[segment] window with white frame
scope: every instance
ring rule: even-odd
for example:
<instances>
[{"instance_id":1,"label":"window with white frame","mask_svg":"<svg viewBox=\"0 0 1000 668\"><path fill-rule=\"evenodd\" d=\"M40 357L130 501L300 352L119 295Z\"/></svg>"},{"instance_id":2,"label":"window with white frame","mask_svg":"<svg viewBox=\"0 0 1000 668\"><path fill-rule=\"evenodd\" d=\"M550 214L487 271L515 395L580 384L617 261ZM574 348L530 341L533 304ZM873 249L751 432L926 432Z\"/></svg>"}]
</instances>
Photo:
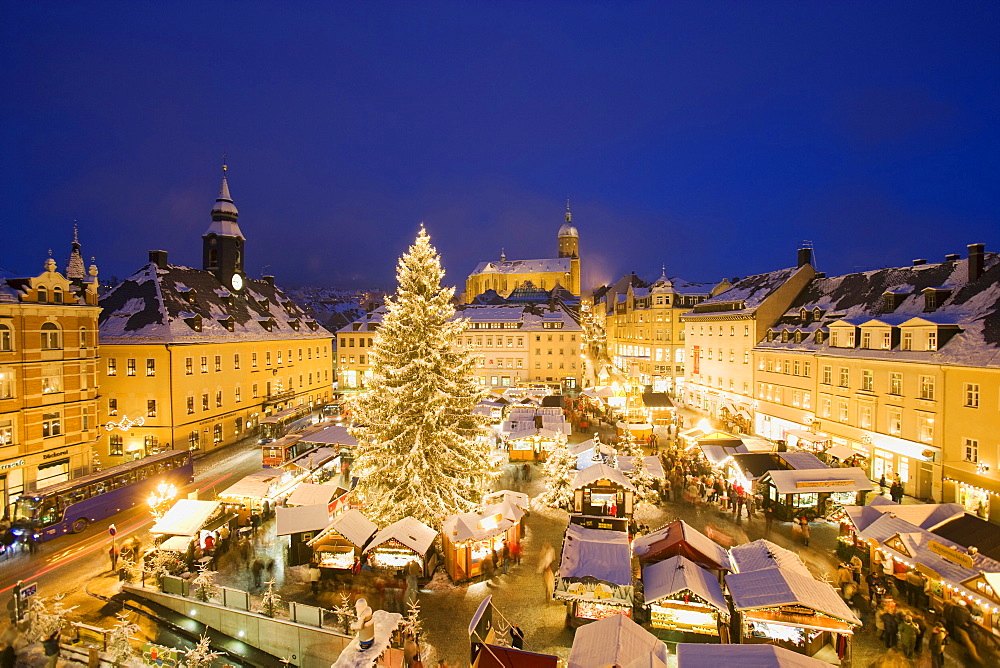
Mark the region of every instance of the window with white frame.
<instances>
[{"instance_id":1,"label":"window with white frame","mask_svg":"<svg viewBox=\"0 0 1000 668\"><path fill-rule=\"evenodd\" d=\"M887 422L887 430L889 434L898 436L901 432L902 422L902 410L898 407L890 407L892 406L886 408Z\"/></svg>"},{"instance_id":2,"label":"window with white frame","mask_svg":"<svg viewBox=\"0 0 1000 668\"><path fill-rule=\"evenodd\" d=\"M882 339L882 349L891 349L891 331L887 331L883 332Z\"/></svg>"},{"instance_id":3,"label":"window with white frame","mask_svg":"<svg viewBox=\"0 0 1000 668\"><path fill-rule=\"evenodd\" d=\"M42 393L45 394L63 392L63 368L59 365L48 365L41 368L41 373Z\"/></svg>"},{"instance_id":4,"label":"window with white frame","mask_svg":"<svg viewBox=\"0 0 1000 668\"><path fill-rule=\"evenodd\" d=\"M820 413L822 417L826 418L830 418L832 413L832 402L831 398L827 397L822 397L820 405Z\"/></svg>"},{"instance_id":5,"label":"window with white frame","mask_svg":"<svg viewBox=\"0 0 1000 668\"><path fill-rule=\"evenodd\" d=\"M872 427L872 405L868 404L860 404L858 416L860 428L869 429Z\"/></svg>"},{"instance_id":6,"label":"window with white frame","mask_svg":"<svg viewBox=\"0 0 1000 668\"><path fill-rule=\"evenodd\" d=\"M41 349L53 350L61 348L60 341L60 331L57 325L50 322L42 323L41 330Z\"/></svg>"},{"instance_id":7,"label":"window with white frame","mask_svg":"<svg viewBox=\"0 0 1000 668\"><path fill-rule=\"evenodd\" d=\"M0 367L0 399L11 399L14 395L15 381L15 373L13 368L6 368Z\"/></svg>"},{"instance_id":8,"label":"window with white frame","mask_svg":"<svg viewBox=\"0 0 1000 668\"><path fill-rule=\"evenodd\" d=\"M934 439L934 418L927 415L918 415L917 421L918 423L918 436L920 441L924 443L932 443Z\"/></svg>"},{"instance_id":9,"label":"window with white frame","mask_svg":"<svg viewBox=\"0 0 1000 668\"><path fill-rule=\"evenodd\" d=\"M889 395L901 395L902 375L900 372L891 372L889 380Z\"/></svg>"},{"instance_id":10,"label":"window with white frame","mask_svg":"<svg viewBox=\"0 0 1000 668\"><path fill-rule=\"evenodd\" d=\"M849 368L845 367L839 367L839 387L845 388L849 387Z\"/></svg>"},{"instance_id":11,"label":"window with white frame","mask_svg":"<svg viewBox=\"0 0 1000 668\"><path fill-rule=\"evenodd\" d=\"M824 365L822 368L821 377L821 383L827 385L832 385L832 366L828 365Z\"/></svg>"},{"instance_id":12,"label":"window with white frame","mask_svg":"<svg viewBox=\"0 0 1000 668\"><path fill-rule=\"evenodd\" d=\"M964 383L964 407L979 408L980 385L976 383Z\"/></svg>"},{"instance_id":13,"label":"window with white frame","mask_svg":"<svg viewBox=\"0 0 1000 668\"><path fill-rule=\"evenodd\" d=\"M870 392L874 390L873 371L871 370L862 370L861 375L861 390Z\"/></svg>"},{"instance_id":14,"label":"window with white frame","mask_svg":"<svg viewBox=\"0 0 1000 668\"><path fill-rule=\"evenodd\" d=\"M908 351L912 349L912 339L913 337L912 332L904 332L901 338L900 349L903 350Z\"/></svg>"},{"instance_id":15,"label":"window with white frame","mask_svg":"<svg viewBox=\"0 0 1000 668\"><path fill-rule=\"evenodd\" d=\"M0 352L9 352L13 350L13 341L11 329L6 325L0 325Z\"/></svg>"},{"instance_id":16,"label":"window with white frame","mask_svg":"<svg viewBox=\"0 0 1000 668\"><path fill-rule=\"evenodd\" d=\"M861 347L866 349L871 348L871 332L866 331L862 333L862 340Z\"/></svg>"},{"instance_id":17,"label":"window with white frame","mask_svg":"<svg viewBox=\"0 0 1000 668\"><path fill-rule=\"evenodd\" d=\"M849 409L847 400L838 400L838 421L847 423L849 416Z\"/></svg>"},{"instance_id":18,"label":"window with white frame","mask_svg":"<svg viewBox=\"0 0 1000 668\"><path fill-rule=\"evenodd\" d=\"M933 400L935 397L935 380L933 376L923 375L920 378L920 399Z\"/></svg>"},{"instance_id":19,"label":"window with white frame","mask_svg":"<svg viewBox=\"0 0 1000 668\"><path fill-rule=\"evenodd\" d=\"M964 438L963 443L964 459L969 462L978 463L978 450L979 444L977 439Z\"/></svg>"},{"instance_id":20,"label":"window with white frame","mask_svg":"<svg viewBox=\"0 0 1000 668\"><path fill-rule=\"evenodd\" d=\"M61 414L57 412L43 414L43 420L42 424L43 430L43 438L53 437L62 434L61 421Z\"/></svg>"},{"instance_id":21,"label":"window with white frame","mask_svg":"<svg viewBox=\"0 0 1000 668\"><path fill-rule=\"evenodd\" d=\"M927 333L926 342L926 350L930 351L934 351L938 349L938 335L936 331L932 331Z\"/></svg>"}]
</instances>

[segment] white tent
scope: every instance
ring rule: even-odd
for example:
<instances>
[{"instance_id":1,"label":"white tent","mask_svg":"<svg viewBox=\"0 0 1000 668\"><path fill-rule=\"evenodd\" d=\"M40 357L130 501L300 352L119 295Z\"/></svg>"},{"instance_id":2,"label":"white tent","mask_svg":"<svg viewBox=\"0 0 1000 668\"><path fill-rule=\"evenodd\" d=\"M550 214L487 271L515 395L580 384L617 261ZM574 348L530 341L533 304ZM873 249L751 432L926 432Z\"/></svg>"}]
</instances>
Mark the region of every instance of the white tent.
<instances>
[{"instance_id":1,"label":"white tent","mask_svg":"<svg viewBox=\"0 0 1000 668\"><path fill-rule=\"evenodd\" d=\"M179 499L169 511L163 515L150 530L151 534L186 536L195 536L203 525L215 514L220 505L220 501L211 501L187 499Z\"/></svg>"},{"instance_id":2,"label":"white tent","mask_svg":"<svg viewBox=\"0 0 1000 668\"><path fill-rule=\"evenodd\" d=\"M642 660L651 655L665 665L667 658L667 650L665 644L651 633L623 614L618 614L585 625L576 630L571 652L568 662L568 668L602 668L613 665L626 667L634 662L641 666L656 665Z\"/></svg>"},{"instance_id":3,"label":"white tent","mask_svg":"<svg viewBox=\"0 0 1000 668\"><path fill-rule=\"evenodd\" d=\"M420 555L426 555L431 546L438 532L412 517L405 517L379 531L364 551L367 553L382 544L394 539Z\"/></svg>"},{"instance_id":4,"label":"white tent","mask_svg":"<svg viewBox=\"0 0 1000 668\"><path fill-rule=\"evenodd\" d=\"M276 535L281 536L310 531L318 531L328 526L329 520L327 505L323 504L291 507L276 507Z\"/></svg>"},{"instance_id":5,"label":"white tent","mask_svg":"<svg viewBox=\"0 0 1000 668\"><path fill-rule=\"evenodd\" d=\"M753 668L830 668L831 664L784 648L769 644L720 644L698 643L680 643L676 645L677 668L702 668L706 666L753 666Z\"/></svg>"}]
</instances>

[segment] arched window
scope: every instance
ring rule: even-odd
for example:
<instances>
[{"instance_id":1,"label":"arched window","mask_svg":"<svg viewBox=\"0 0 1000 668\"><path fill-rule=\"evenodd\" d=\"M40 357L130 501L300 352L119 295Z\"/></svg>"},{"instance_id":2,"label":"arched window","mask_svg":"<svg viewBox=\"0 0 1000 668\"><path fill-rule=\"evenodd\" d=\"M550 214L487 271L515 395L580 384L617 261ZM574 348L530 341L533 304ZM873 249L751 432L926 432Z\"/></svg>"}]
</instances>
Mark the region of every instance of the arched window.
<instances>
[{"instance_id":1,"label":"arched window","mask_svg":"<svg viewBox=\"0 0 1000 668\"><path fill-rule=\"evenodd\" d=\"M13 350L13 344L11 330L7 325L0 325L0 352L9 352Z\"/></svg>"},{"instance_id":2,"label":"arched window","mask_svg":"<svg viewBox=\"0 0 1000 668\"><path fill-rule=\"evenodd\" d=\"M63 290L59 287L53 287L53 302L57 304L63 304Z\"/></svg>"},{"instance_id":3,"label":"arched window","mask_svg":"<svg viewBox=\"0 0 1000 668\"><path fill-rule=\"evenodd\" d=\"M41 345L42 349L53 350L60 348L60 333L57 325L50 322L45 322L41 328Z\"/></svg>"},{"instance_id":4,"label":"arched window","mask_svg":"<svg viewBox=\"0 0 1000 668\"><path fill-rule=\"evenodd\" d=\"M209 267L216 267L218 264L218 251L214 248L209 249L209 254L208 263Z\"/></svg>"},{"instance_id":5,"label":"arched window","mask_svg":"<svg viewBox=\"0 0 1000 668\"><path fill-rule=\"evenodd\" d=\"M79 333L79 347L84 350L87 346L86 328L80 328Z\"/></svg>"},{"instance_id":6,"label":"arched window","mask_svg":"<svg viewBox=\"0 0 1000 668\"><path fill-rule=\"evenodd\" d=\"M48 302L48 292L46 287L41 286L37 288L38 300L39 303L44 303Z\"/></svg>"}]
</instances>

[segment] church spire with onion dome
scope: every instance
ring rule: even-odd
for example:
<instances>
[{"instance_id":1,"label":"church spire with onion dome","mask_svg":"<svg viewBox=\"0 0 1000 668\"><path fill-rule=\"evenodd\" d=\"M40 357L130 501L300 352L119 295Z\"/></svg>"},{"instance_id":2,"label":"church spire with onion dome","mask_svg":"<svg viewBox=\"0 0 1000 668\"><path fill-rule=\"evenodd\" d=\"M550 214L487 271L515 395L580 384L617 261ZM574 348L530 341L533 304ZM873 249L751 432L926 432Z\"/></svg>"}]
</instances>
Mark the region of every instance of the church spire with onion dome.
<instances>
[{"instance_id":1,"label":"church spire with onion dome","mask_svg":"<svg viewBox=\"0 0 1000 668\"><path fill-rule=\"evenodd\" d=\"M237 222L238 210L231 196L227 180L228 167L224 155L222 169L223 173L220 191L211 211L211 224L203 235L203 268L214 272L220 281L238 291L242 289L244 274L244 248L245 238Z\"/></svg>"}]
</instances>

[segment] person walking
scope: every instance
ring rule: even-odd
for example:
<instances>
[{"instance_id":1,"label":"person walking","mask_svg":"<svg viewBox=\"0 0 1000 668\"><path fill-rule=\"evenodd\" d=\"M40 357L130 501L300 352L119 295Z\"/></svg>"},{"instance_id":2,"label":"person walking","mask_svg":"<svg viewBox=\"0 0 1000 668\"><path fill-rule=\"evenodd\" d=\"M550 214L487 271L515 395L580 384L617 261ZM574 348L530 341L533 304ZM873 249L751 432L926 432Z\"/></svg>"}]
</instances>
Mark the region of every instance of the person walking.
<instances>
[{"instance_id":1,"label":"person walking","mask_svg":"<svg viewBox=\"0 0 1000 668\"><path fill-rule=\"evenodd\" d=\"M854 577L855 582L859 587L861 583L861 576L863 564L860 558L855 554L850 558L850 563Z\"/></svg>"},{"instance_id":2,"label":"person walking","mask_svg":"<svg viewBox=\"0 0 1000 668\"><path fill-rule=\"evenodd\" d=\"M522 547L519 541L510 546L511 557L512 557L516 565L520 565L522 552Z\"/></svg>"},{"instance_id":3,"label":"person walking","mask_svg":"<svg viewBox=\"0 0 1000 668\"><path fill-rule=\"evenodd\" d=\"M880 495L884 496L886 491L887 486L887 482L884 472L879 479Z\"/></svg>"},{"instance_id":4,"label":"person walking","mask_svg":"<svg viewBox=\"0 0 1000 668\"><path fill-rule=\"evenodd\" d=\"M808 547L810 540L810 528L808 519L803 515L800 519L800 529L802 542L804 546Z\"/></svg>"},{"instance_id":5,"label":"person walking","mask_svg":"<svg viewBox=\"0 0 1000 668\"><path fill-rule=\"evenodd\" d=\"M887 611L883 616L884 634L885 649L889 649L894 648L898 640L899 622L895 613Z\"/></svg>"},{"instance_id":6,"label":"person walking","mask_svg":"<svg viewBox=\"0 0 1000 668\"><path fill-rule=\"evenodd\" d=\"M510 632L513 648L518 649L523 649L524 633L517 624L511 626Z\"/></svg>"},{"instance_id":7,"label":"person walking","mask_svg":"<svg viewBox=\"0 0 1000 668\"><path fill-rule=\"evenodd\" d=\"M259 587L261 583L261 574L264 568L264 565L260 558L255 558L251 565L251 570L255 587Z\"/></svg>"},{"instance_id":8,"label":"person walking","mask_svg":"<svg viewBox=\"0 0 1000 668\"><path fill-rule=\"evenodd\" d=\"M482 570L484 577L485 581L490 581L493 579L495 570L494 561L492 556L486 556L482 563Z\"/></svg>"},{"instance_id":9,"label":"person walking","mask_svg":"<svg viewBox=\"0 0 1000 668\"><path fill-rule=\"evenodd\" d=\"M547 565L544 571L543 579L545 587L545 604L549 603L553 598L555 582L555 577L551 565Z\"/></svg>"},{"instance_id":10,"label":"person walking","mask_svg":"<svg viewBox=\"0 0 1000 668\"><path fill-rule=\"evenodd\" d=\"M900 647L907 659L911 659L914 653L916 638L918 631L917 625L913 621L911 615L906 614L900 624L898 630Z\"/></svg>"},{"instance_id":11,"label":"person walking","mask_svg":"<svg viewBox=\"0 0 1000 668\"><path fill-rule=\"evenodd\" d=\"M111 571L114 572L117 570L117 565L119 553L117 547L113 542L109 550L109 555L111 566Z\"/></svg>"},{"instance_id":12,"label":"person walking","mask_svg":"<svg viewBox=\"0 0 1000 668\"><path fill-rule=\"evenodd\" d=\"M546 568L549 568L555 559L554 547L547 541L541 547L539 555L539 562L538 573L544 572Z\"/></svg>"},{"instance_id":13,"label":"person walking","mask_svg":"<svg viewBox=\"0 0 1000 668\"><path fill-rule=\"evenodd\" d=\"M42 645L44 654L47 658L46 668L55 668L58 662L60 650L60 638L61 630L58 628L48 636L42 640Z\"/></svg>"},{"instance_id":14,"label":"person walking","mask_svg":"<svg viewBox=\"0 0 1000 668\"><path fill-rule=\"evenodd\" d=\"M929 638L928 646L930 650L932 662L932 668L944 668L944 648L949 644L948 639L948 635L945 629L940 623L936 623L931 630Z\"/></svg>"},{"instance_id":15,"label":"person walking","mask_svg":"<svg viewBox=\"0 0 1000 668\"><path fill-rule=\"evenodd\" d=\"M510 549L507 541L503 541L503 546L501 552L501 560L503 572L504 574L508 574L509 570L511 555Z\"/></svg>"},{"instance_id":16,"label":"person walking","mask_svg":"<svg viewBox=\"0 0 1000 668\"><path fill-rule=\"evenodd\" d=\"M315 559L314 559L309 562L308 571L308 575L311 591L314 595L318 594L320 577L321 577L321 572Z\"/></svg>"},{"instance_id":17,"label":"person walking","mask_svg":"<svg viewBox=\"0 0 1000 668\"><path fill-rule=\"evenodd\" d=\"M765 537L771 536L770 535L773 522L774 514L772 507L769 505L764 509L765 531Z\"/></svg>"}]
</instances>

